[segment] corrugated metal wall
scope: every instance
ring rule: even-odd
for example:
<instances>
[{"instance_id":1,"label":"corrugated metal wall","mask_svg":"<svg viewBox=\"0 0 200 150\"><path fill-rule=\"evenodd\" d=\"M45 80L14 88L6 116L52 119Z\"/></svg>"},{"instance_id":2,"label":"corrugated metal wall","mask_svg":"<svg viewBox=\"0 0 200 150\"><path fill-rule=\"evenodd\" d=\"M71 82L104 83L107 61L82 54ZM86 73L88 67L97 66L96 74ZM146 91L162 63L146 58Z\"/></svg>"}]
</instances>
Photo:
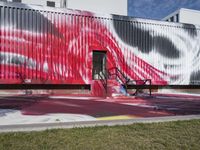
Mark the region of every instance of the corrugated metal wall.
<instances>
[{"instance_id":1,"label":"corrugated metal wall","mask_svg":"<svg viewBox=\"0 0 200 150\"><path fill-rule=\"evenodd\" d=\"M0 34L0 67L1 74L0 79L10 83L14 82L21 83L28 79L33 83L52 83L85 84L91 83L92 77L92 50L99 50L107 51L107 68L117 67L127 75L131 79L152 79L153 84L194 84L198 83L200 79L199 74L200 29L193 25L163 23L163 22L115 16L106 17L86 12L52 9L46 8L34 9L29 6L18 7L6 5L0 5L0 21L1 25Z\"/></svg>"}]
</instances>

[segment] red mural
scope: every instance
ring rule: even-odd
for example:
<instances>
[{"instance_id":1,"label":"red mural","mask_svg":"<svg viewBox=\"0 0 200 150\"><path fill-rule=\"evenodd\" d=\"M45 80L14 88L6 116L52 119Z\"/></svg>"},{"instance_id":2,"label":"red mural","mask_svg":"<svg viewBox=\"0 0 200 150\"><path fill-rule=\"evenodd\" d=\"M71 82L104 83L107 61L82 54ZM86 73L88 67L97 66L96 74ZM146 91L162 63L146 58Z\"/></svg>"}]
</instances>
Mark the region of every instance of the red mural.
<instances>
[{"instance_id":1,"label":"red mural","mask_svg":"<svg viewBox=\"0 0 200 150\"><path fill-rule=\"evenodd\" d=\"M154 67L146 62L138 56L133 53L134 48L128 48L117 36L113 28L111 19L102 19L86 12L82 12L79 14L66 14L62 13L25 10L22 9L17 11L11 8L9 13L6 9L2 7L3 10L8 13L1 14L0 45L0 75L1 83L18 83L20 84L24 82L37 83L68 84L92 84L92 71L93 63L92 56L93 50L102 51L106 51L106 68L108 69L114 67L119 68L128 78L137 80L140 79L151 79L153 84L165 85L167 82L164 77L168 76L167 74ZM8 17L11 13L14 17Z\"/></svg>"}]
</instances>

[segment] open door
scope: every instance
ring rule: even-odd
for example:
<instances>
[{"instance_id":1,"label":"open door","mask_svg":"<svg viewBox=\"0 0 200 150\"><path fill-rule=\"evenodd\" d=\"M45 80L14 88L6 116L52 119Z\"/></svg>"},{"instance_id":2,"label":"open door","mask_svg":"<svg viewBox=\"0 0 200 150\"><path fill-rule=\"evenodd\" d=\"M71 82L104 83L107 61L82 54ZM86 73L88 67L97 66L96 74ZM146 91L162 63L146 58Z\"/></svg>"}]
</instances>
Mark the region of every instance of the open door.
<instances>
[{"instance_id":1,"label":"open door","mask_svg":"<svg viewBox=\"0 0 200 150\"><path fill-rule=\"evenodd\" d=\"M93 51L93 71L92 69L93 78L94 80L99 79L100 79L99 75L101 75L103 78L106 74L106 52L104 51Z\"/></svg>"}]
</instances>

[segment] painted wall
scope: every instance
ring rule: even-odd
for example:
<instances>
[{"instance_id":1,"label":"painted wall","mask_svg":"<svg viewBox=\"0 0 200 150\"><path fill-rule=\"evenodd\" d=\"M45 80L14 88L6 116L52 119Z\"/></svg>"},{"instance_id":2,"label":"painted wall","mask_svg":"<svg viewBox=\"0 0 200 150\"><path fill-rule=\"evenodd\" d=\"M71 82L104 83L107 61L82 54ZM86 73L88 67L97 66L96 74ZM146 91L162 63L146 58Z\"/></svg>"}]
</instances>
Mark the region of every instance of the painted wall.
<instances>
[{"instance_id":1,"label":"painted wall","mask_svg":"<svg viewBox=\"0 0 200 150\"><path fill-rule=\"evenodd\" d=\"M159 85L174 84L178 85L199 84L200 78L200 61L199 57L200 51L200 30L198 26L172 23L116 16L105 15L101 16L89 12L85 12L62 9L57 9L38 7L29 8L24 5L19 5L17 10L15 5L9 4L9 7L4 7L5 3L0 3L0 26L0 82L11 83L22 83L24 79L32 83L50 83L83 84L92 84L92 54L93 50L102 50L107 51L107 68L117 67L131 79L151 79L153 84Z\"/></svg>"}]
</instances>

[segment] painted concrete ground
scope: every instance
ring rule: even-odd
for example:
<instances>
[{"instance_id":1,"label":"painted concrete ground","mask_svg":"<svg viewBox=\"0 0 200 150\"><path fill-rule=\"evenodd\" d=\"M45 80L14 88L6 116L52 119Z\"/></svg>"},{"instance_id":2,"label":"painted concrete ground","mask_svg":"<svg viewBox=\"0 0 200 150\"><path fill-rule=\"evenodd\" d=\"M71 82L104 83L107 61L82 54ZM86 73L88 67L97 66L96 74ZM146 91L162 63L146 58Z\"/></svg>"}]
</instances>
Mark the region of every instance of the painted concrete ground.
<instances>
[{"instance_id":1,"label":"painted concrete ground","mask_svg":"<svg viewBox=\"0 0 200 150\"><path fill-rule=\"evenodd\" d=\"M124 98L126 97L116 98L106 98L106 99L95 97L68 96L42 95L36 95L0 96L0 125L17 124L43 123L62 122L82 121L103 120L128 119L137 118L165 116L184 115L200 114L200 95L165 94L153 94L152 97L145 96Z\"/></svg>"}]
</instances>

